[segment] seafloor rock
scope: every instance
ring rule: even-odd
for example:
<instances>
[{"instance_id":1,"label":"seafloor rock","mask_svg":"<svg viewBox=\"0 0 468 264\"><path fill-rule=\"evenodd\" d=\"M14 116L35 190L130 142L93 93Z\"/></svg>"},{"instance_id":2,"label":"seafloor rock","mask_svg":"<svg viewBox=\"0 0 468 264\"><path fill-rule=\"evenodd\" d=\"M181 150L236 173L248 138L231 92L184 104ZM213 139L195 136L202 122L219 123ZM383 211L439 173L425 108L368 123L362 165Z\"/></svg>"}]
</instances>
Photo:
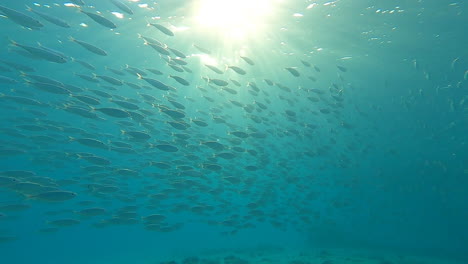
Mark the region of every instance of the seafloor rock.
<instances>
[{"instance_id":1,"label":"seafloor rock","mask_svg":"<svg viewBox=\"0 0 468 264\"><path fill-rule=\"evenodd\" d=\"M182 260L182 264L199 264L200 260L198 257L188 257Z\"/></svg>"},{"instance_id":2,"label":"seafloor rock","mask_svg":"<svg viewBox=\"0 0 468 264\"><path fill-rule=\"evenodd\" d=\"M160 262L160 264L177 264L177 262L173 260L172 261L168 261Z\"/></svg>"},{"instance_id":3,"label":"seafloor rock","mask_svg":"<svg viewBox=\"0 0 468 264\"><path fill-rule=\"evenodd\" d=\"M301 260L292 260L294 261L290 261L289 264L310 264L310 262Z\"/></svg>"},{"instance_id":4,"label":"seafloor rock","mask_svg":"<svg viewBox=\"0 0 468 264\"><path fill-rule=\"evenodd\" d=\"M249 264L249 261L242 259L238 257L234 256L230 255L232 256L228 256L224 258L224 264Z\"/></svg>"}]
</instances>

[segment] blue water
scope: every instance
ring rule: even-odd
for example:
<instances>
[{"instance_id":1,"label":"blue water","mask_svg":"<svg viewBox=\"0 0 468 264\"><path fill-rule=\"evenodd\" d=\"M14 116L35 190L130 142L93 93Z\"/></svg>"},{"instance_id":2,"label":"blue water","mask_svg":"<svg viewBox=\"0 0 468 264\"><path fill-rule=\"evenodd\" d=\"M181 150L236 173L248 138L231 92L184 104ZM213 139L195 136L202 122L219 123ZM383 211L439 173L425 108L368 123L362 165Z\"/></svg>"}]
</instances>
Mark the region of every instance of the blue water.
<instances>
[{"instance_id":1,"label":"blue water","mask_svg":"<svg viewBox=\"0 0 468 264\"><path fill-rule=\"evenodd\" d=\"M109 1L87 0L81 10L101 15L116 24L115 30L105 27L65 2L2 0L0 11L0 93L1 113L0 120L0 254L3 263L154 263L217 251L269 249L310 250L321 248L363 249L468 261L468 146L468 62L466 28L468 21L466 2L460 1L430 0L408 1L269 1L270 12L254 20L254 12L229 28L201 25L195 18L199 1L123 1L134 11L133 15L127 14ZM8 17L6 6L40 21L43 27L32 29ZM13 45L11 41L36 48L47 47L46 54L62 57L66 63L54 63L29 50ZM66 93L60 94L39 88L34 76L45 77L61 82L53 87ZM71 28L62 28L27 10L26 6L64 20ZM70 36L105 50L108 56L100 56L69 40ZM159 40L167 54L160 54L138 35ZM171 87L168 91L152 86L145 78L156 79ZM108 115L100 108L111 108L129 116L121 118ZM70 199L40 199L57 193L75 196ZM175 33L172 37L148 23L158 23ZM80 211L98 207L101 214L84 216ZM134 139L130 132L143 132L149 139ZM147 216L158 214L164 220L149 223ZM32 72L24 72L8 62L30 67ZM100 147L80 143L82 139L93 139ZM226 66L238 66L247 74L239 74ZM94 66L95 70L88 69L75 60L84 61ZM135 67L146 75L140 77L126 66ZM72 221L68 227L53 222L57 220ZM176 49L187 56L180 58L168 48ZM168 153L161 145L168 145L178 150ZM122 85L108 83L104 77L111 77ZM206 64L215 65L222 73L213 72ZM182 114L183 118L171 117L169 110ZM81 96L91 97L99 102L94 105ZM161 70L162 76L151 73L147 68ZM77 74L89 75L93 82L80 78ZM179 76L190 84L179 83L173 76ZM241 32L242 37L232 37L231 31ZM216 79L229 82L227 86L217 84ZM100 95L94 91L105 91L110 98ZM113 73L109 68L119 70L122 75ZM252 59L251 66L242 56ZM23 100L35 100L36 106Z\"/></svg>"}]
</instances>

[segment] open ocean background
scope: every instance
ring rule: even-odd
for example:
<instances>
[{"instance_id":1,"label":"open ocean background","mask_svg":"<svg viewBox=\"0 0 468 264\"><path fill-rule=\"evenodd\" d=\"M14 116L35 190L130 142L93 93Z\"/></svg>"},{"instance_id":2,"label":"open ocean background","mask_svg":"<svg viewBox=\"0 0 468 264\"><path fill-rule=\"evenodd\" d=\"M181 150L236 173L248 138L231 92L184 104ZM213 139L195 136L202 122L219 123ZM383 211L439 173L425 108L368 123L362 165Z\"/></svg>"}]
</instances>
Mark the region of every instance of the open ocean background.
<instances>
[{"instance_id":1,"label":"open ocean background","mask_svg":"<svg viewBox=\"0 0 468 264\"><path fill-rule=\"evenodd\" d=\"M82 10L100 14L116 24L118 28L108 29L64 1L1 0L0 4L33 17L45 25L37 30L31 30L11 21L0 7L0 88L0 261L5 264L30 263L152 263L236 251L255 257L256 252L281 252L344 249L426 256L468 263L468 13L467 1L445 0L268 1L271 9L260 29L241 38L230 38L229 33L197 24L194 18L198 1L124 1L135 13L128 15L110 1L86 0ZM66 63L53 63L14 45L10 41L38 48L38 43L63 54ZM59 81L68 94L59 94L39 88L35 75ZM165 56L147 45L140 35L161 41L163 50L176 49L188 57L178 60L173 52ZM71 28L62 28L27 10L26 6L63 19ZM92 44L106 51L108 56L99 56L69 40L69 36ZM74 198L51 202L39 195L53 191L77 194ZM129 117L117 118L98 110L104 107L124 111ZM164 91L146 82L145 78L156 79L176 89ZM171 37L147 22L161 24L175 33ZM101 147L87 145L79 140L90 138L102 143ZM90 96L100 103L95 105L80 100L80 96ZM150 139L134 139L132 131L143 132ZM107 76L122 81L123 85L112 84L103 79ZM240 67L248 73L239 74L225 65ZM100 213L90 216L84 210L97 207ZM94 71L75 61L80 60L95 66ZM183 77L189 84L185 85L168 75ZM214 65L224 73L218 74L204 64ZM30 67L33 71L27 72L11 62ZM75 74L85 74L97 82L88 81ZM35 100L39 105L23 102L19 98ZM229 86L217 85L216 79L227 81ZM161 75L152 74L147 68L161 70ZM255 64L251 65L239 56L250 58ZM184 116L173 118L171 110ZM177 148L174 153L163 146ZM117 69L123 76L107 69ZM106 92L109 98L94 91ZM139 79L138 70L146 74ZM384 253L375 259L386 259ZM152 215L161 220L149 220Z\"/></svg>"}]
</instances>

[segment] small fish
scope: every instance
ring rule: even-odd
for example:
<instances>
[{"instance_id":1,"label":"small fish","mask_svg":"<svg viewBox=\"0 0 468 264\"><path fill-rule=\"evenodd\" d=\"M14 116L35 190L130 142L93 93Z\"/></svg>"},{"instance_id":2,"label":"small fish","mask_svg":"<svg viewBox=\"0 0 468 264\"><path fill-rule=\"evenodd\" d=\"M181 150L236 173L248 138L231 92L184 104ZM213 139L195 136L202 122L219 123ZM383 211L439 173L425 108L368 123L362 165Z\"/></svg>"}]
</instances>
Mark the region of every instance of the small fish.
<instances>
[{"instance_id":1,"label":"small fish","mask_svg":"<svg viewBox=\"0 0 468 264\"><path fill-rule=\"evenodd\" d=\"M108 148L106 144L103 142L102 141L91 138L76 138L70 137L70 141L75 141L85 146L91 147L95 148L106 149Z\"/></svg>"},{"instance_id":2,"label":"small fish","mask_svg":"<svg viewBox=\"0 0 468 264\"><path fill-rule=\"evenodd\" d=\"M23 77L35 80L35 81L43 83L48 83L53 84L59 86L63 86L65 85L61 82L50 78L45 76L29 74L24 72L20 72L20 75Z\"/></svg>"},{"instance_id":3,"label":"small fish","mask_svg":"<svg viewBox=\"0 0 468 264\"><path fill-rule=\"evenodd\" d=\"M169 77L173 78L175 80L179 83L185 86L189 86L191 84L188 81L181 77L172 75L169 75Z\"/></svg>"},{"instance_id":4,"label":"small fish","mask_svg":"<svg viewBox=\"0 0 468 264\"><path fill-rule=\"evenodd\" d=\"M12 40L10 40L11 44L17 47L19 47L27 51L33 55L39 58L49 61L57 63L66 63L67 59L61 54L42 47L35 47L22 44L20 44Z\"/></svg>"},{"instance_id":5,"label":"small fish","mask_svg":"<svg viewBox=\"0 0 468 264\"><path fill-rule=\"evenodd\" d=\"M240 56L241 60L242 59L250 65L254 65L255 64L252 59L249 58L244 56Z\"/></svg>"},{"instance_id":6,"label":"small fish","mask_svg":"<svg viewBox=\"0 0 468 264\"><path fill-rule=\"evenodd\" d=\"M203 127L207 127L208 125L208 123L204 121L195 119L190 121L198 126Z\"/></svg>"},{"instance_id":7,"label":"small fish","mask_svg":"<svg viewBox=\"0 0 468 264\"><path fill-rule=\"evenodd\" d=\"M178 66L179 65L168 64L168 66L172 68L174 70L178 72L184 72L184 69Z\"/></svg>"},{"instance_id":8,"label":"small fish","mask_svg":"<svg viewBox=\"0 0 468 264\"><path fill-rule=\"evenodd\" d=\"M148 68L146 70L154 74L159 75L163 75L163 72L160 71L156 69Z\"/></svg>"},{"instance_id":9,"label":"small fish","mask_svg":"<svg viewBox=\"0 0 468 264\"><path fill-rule=\"evenodd\" d=\"M227 66L227 68L231 69L237 73L241 75L245 75L246 73L247 72L243 69L239 67L235 66Z\"/></svg>"},{"instance_id":10,"label":"small fish","mask_svg":"<svg viewBox=\"0 0 468 264\"><path fill-rule=\"evenodd\" d=\"M211 83L212 83L218 86L227 86L229 83L227 81L219 79L215 79L207 78L208 82Z\"/></svg>"},{"instance_id":11,"label":"small fish","mask_svg":"<svg viewBox=\"0 0 468 264\"><path fill-rule=\"evenodd\" d=\"M152 26L156 28L160 31L166 35L170 36L174 36L174 34L171 30L166 27L156 23L150 23L146 25L148 26Z\"/></svg>"},{"instance_id":12,"label":"small fish","mask_svg":"<svg viewBox=\"0 0 468 264\"><path fill-rule=\"evenodd\" d=\"M284 68L289 72L295 77L299 77L300 75L299 71L294 67L286 67L288 68Z\"/></svg>"},{"instance_id":13,"label":"small fish","mask_svg":"<svg viewBox=\"0 0 468 264\"><path fill-rule=\"evenodd\" d=\"M32 207L31 206L27 204L7 204L9 205L4 205L0 206L0 212L14 212L23 211L28 209ZM0 185L0 186L4 186L2 185Z\"/></svg>"},{"instance_id":14,"label":"small fish","mask_svg":"<svg viewBox=\"0 0 468 264\"><path fill-rule=\"evenodd\" d=\"M95 83L99 83L99 80L97 79L93 76L86 75L82 74L79 74L75 73L75 75L89 82Z\"/></svg>"},{"instance_id":15,"label":"small fish","mask_svg":"<svg viewBox=\"0 0 468 264\"><path fill-rule=\"evenodd\" d=\"M0 75L0 83L11 84L17 83L18 81L9 77Z\"/></svg>"},{"instance_id":16,"label":"small fish","mask_svg":"<svg viewBox=\"0 0 468 264\"><path fill-rule=\"evenodd\" d=\"M208 54L208 55L211 54L211 51L205 48L199 46L195 44L193 44L193 48L194 47L199 51L203 53Z\"/></svg>"},{"instance_id":17,"label":"small fish","mask_svg":"<svg viewBox=\"0 0 468 264\"><path fill-rule=\"evenodd\" d=\"M178 57L183 59L186 58L186 55L180 51L176 49L172 48L168 48L172 53Z\"/></svg>"},{"instance_id":18,"label":"small fish","mask_svg":"<svg viewBox=\"0 0 468 264\"><path fill-rule=\"evenodd\" d=\"M22 26L33 29L39 29L44 26L41 22L25 14L20 12L0 5L0 13L4 14L7 17L12 21Z\"/></svg>"},{"instance_id":19,"label":"small fish","mask_svg":"<svg viewBox=\"0 0 468 264\"><path fill-rule=\"evenodd\" d=\"M303 65L307 67L311 67L311 64L309 62L302 60L300 60Z\"/></svg>"},{"instance_id":20,"label":"small fish","mask_svg":"<svg viewBox=\"0 0 468 264\"><path fill-rule=\"evenodd\" d=\"M124 76L125 74L123 71L115 69L105 66L105 69L112 72L113 73L120 76Z\"/></svg>"},{"instance_id":21,"label":"small fish","mask_svg":"<svg viewBox=\"0 0 468 264\"><path fill-rule=\"evenodd\" d=\"M211 65L206 64L204 65L213 71L218 74L223 74L224 72L215 66L213 65Z\"/></svg>"},{"instance_id":22,"label":"small fish","mask_svg":"<svg viewBox=\"0 0 468 264\"><path fill-rule=\"evenodd\" d=\"M111 0L112 3L121 10L126 13L130 15L133 15L134 13L132 9L123 2L119 0Z\"/></svg>"},{"instance_id":23,"label":"small fish","mask_svg":"<svg viewBox=\"0 0 468 264\"><path fill-rule=\"evenodd\" d=\"M234 94L238 94L239 93L235 90L227 87L223 87L222 90L234 95Z\"/></svg>"},{"instance_id":24,"label":"small fish","mask_svg":"<svg viewBox=\"0 0 468 264\"><path fill-rule=\"evenodd\" d=\"M47 222L48 224L61 227L71 226L76 225L80 223L80 221L73 219L58 219L60 220L56 220Z\"/></svg>"},{"instance_id":25,"label":"small fish","mask_svg":"<svg viewBox=\"0 0 468 264\"><path fill-rule=\"evenodd\" d=\"M181 59L177 58L171 58L171 62L173 62L179 65L186 65L189 64L185 61Z\"/></svg>"},{"instance_id":26,"label":"small fish","mask_svg":"<svg viewBox=\"0 0 468 264\"><path fill-rule=\"evenodd\" d=\"M62 86L60 86L53 84L47 83L35 82L27 81L27 84L30 84L43 91L56 94L66 95L70 95L71 93L71 91Z\"/></svg>"},{"instance_id":27,"label":"small fish","mask_svg":"<svg viewBox=\"0 0 468 264\"><path fill-rule=\"evenodd\" d=\"M87 104L92 105L99 105L101 102L97 98L87 95L71 95L72 97L77 99Z\"/></svg>"},{"instance_id":28,"label":"small fish","mask_svg":"<svg viewBox=\"0 0 468 264\"><path fill-rule=\"evenodd\" d=\"M102 215L106 213L106 210L102 208L86 208L88 209L83 209L79 211L75 212L77 214L88 217Z\"/></svg>"},{"instance_id":29,"label":"small fish","mask_svg":"<svg viewBox=\"0 0 468 264\"><path fill-rule=\"evenodd\" d=\"M127 63L125 70L133 74L134 75L141 74L139 75L145 76L148 74L141 69L135 67L129 66Z\"/></svg>"},{"instance_id":30,"label":"small fish","mask_svg":"<svg viewBox=\"0 0 468 264\"><path fill-rule=\"evenodd\" d=\"M235 86L240 87L241 85L239 82L233 79L230 79L230 80Z\"/></svg>"},{"instance_id":31,"label":"small fish","mask_svg":"<svg viewBox=\"0 0 468 264\"><path fill-rule=\"evenodd\" d=\"M1 60L0 58L0 62L1 62L17 70L25 72L34 72L35 70L35 69L29 66L24 65L22 64L9 61Z\"/></svg>"},{"instance_id":32,"label":"small fish","mask_svg":"<svg viewBox=\"0 0 468 264\"><path fill-rule=\"evenodd\" d=\"M72 56L71 58L70 58L72 62L76 62L83 66L84 67L90 70L96 70L96 68L91 64L85 61L73 58Z\"/></svg>"},{"instance_id":33,"label":"small fish","mask_svg":"<svg viewBox=\"0 0 468 264\"><path fill-rule=\"evenodd\" d=\"M181 119L185 117L186 116L185 113L179 110L173 110L166 108L161 108L160 111L173 118L174 119Z\"/></svg>"},{"instance_id":34,"label":"small fish","mask_svg":"<svg viewBox=\"0 0 468 264\"><path fill-rule=\"evenodd\" d=\"M126 109L129 110L139 110L139 106L130 102L125 101L121 100L109 100L114 103L115 103L121 107Z\"/></svg>"},{"instance_id":35,"label":"small fish","mask_svg":"<svg viewBox=\"0 0 468 264\"><path fill-rule=\"evenodd\" d=\"M145 42L145 45L147 45L151 47L159 53L163 55L165 55L169 56L170 54L169 50L166 47L155 43Z\"/></svg>"},{"instance_id":36,"label":"small fish","mask_svg":"<svg viewBox=\"0 0 468 264\"><path fill-rule=\"evenodd\" d=\"M113 22L102 16L95 13L88 12L81 10L79 11L84 14L85 14L93 20L99 24L108 28L115 29L113 28L117 28L117 27Z\"/></svg>"},{"instance_id":37,"label":"small fish","mask_svg":"<svg viewBox=\"0 0 468 264\"><path fill-rule=\"evenodd\" d=\"M268 79L264 79L265 82L270 86L274 85L273 81L272 81Z\"/></svg>"},{"instance_id":38,"label":"small fish","mask_svg":"<svg viewBox=\"0 0 468 264\"><path fill-rule=\"evenodd\" d=\"M103 80L113 85L120 86L124 85L122 81L112 77L104 75L99 75L93 74L95 78L98 78Z\"/></svg>"},{"instance_id":39,"label":"small fish","mask_svg":"<svg viewBox=\"0 0 468 264\"><path fill-rule=\"evenodd\" d=\"M337 65L337 67L340 71L345 72L347 72L347 68L346 68L342 66Z\"/></svg>"},{"instance_id":40,"label":"small fish","mask_svg":"<svg viewBox=\"0 0 468 264\"><path fill-rule=\"evenodd\" d=\"M142 79L147 82L147 83L160 90L167 91L172 89L167 85L155 79L144 77L143 76L138 74L138 79Z\"/></svg>"},{"instance_id":41,"label":"small fish","mask_svg":"<svg viewBox=\"0 0 468 264\"><path fill-rule=\"evenodd\" d=\"M205 141L200 143L202 145L204 145L214 150L221 151L225 149L225 146L222 144L216 141Z\"/></svg>"},{"instance_id":42,"label":"small fish","mask_svg":"<svg viewBox=\"0 0 468 264\"><path fill-rule=\"evenodd\" d=\"M83 47L89 51L98 55L105 56L107 56L107 52L102 49L95 46L86 42L79 40L72 38L74 37L69 37L70 41L74 42L78 44Z\"/></svg>"},{"instance_id":43,"label":"small fish","mask_svg":"<svg viewBox=\"0 0 468 264\"><path fill-rule=\"evenodd\" d=\"M120 109L114 108L107 107L103 108L95 108L94 110L101 112L109 116L119 118L125 118L130 117L130 114L126 111Z\"/></svg>"},{"instance_id":44,"label":"small fish","mask_svg":"<svg viewBox=\"0 0 468 264\"><path fill-rule=\"evenodd\" d=\"M123 135L127 135L135 139L140 140L148 140L152 137L148 133L139 131L127 131L121 130L121 132Z\"/></svg>"},{"instance_id":45,"label":"small fish","mask_svg":"<svg viewBox=\"0 0 468 264\"><path fill-rule=\"evenodd\" d=\"M100 157L92 155L93 156L84 156L78 155L79 159L82 159L87 161L93 164L98 165L104 166L112 164L111 163L111 161L105 158Z\"/></svg>"},{"instance_id":46,"label":"small fish","mask_svg":"<svg viewBox=\"0 0 468 264\"><path fill-rule=\"evenodd\" d=\"M162 151L167 152L177 152L178 150L179 149L175 146L168 144L159 144L154 146L156 147L156 148Z\"/></svg>"},{"instance_id":47,"label":"small fish","mask_svg":"<svg viewBox=\"0 0 468 264\"><path fill-rule=\"evenodd\" d=\"M50 192L45 192L30 196L31 199L39 200L49 202L60 202L72 199L77 195L76 193L67 191L48 191Z\"/></svg>"},{"instance_id":48,"label":"small fish","mask_svg":"<svg viewBox=\"0 0 468 264\"><path fill-rule=\"evenodd\" d=\"M70 28L70 26L68 23L61 19L51 15L35 10L27 6L27 10L36 14L41 17L45 20L51 23L64 28Z\"/></svg>"}]
</instances>

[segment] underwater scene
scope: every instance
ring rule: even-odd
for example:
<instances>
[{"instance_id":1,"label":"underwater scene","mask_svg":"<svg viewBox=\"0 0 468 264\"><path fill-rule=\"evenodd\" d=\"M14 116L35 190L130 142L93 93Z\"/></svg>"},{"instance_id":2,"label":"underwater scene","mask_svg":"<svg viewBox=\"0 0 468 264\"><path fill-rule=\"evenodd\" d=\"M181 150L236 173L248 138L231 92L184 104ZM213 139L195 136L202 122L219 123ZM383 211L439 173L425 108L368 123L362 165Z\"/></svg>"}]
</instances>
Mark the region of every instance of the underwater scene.
<instances>
[{"instance_id":1,"label":"underwater scene","mask_svg":"<svg viewBox=\"0 0 468 264\"><path fill-rule=\"evenodd\" d=\"M5 264L338 264L468 264L468 2L459 0L140 0L0 0L0 263Z\"/></svg>"}]
</instances>

